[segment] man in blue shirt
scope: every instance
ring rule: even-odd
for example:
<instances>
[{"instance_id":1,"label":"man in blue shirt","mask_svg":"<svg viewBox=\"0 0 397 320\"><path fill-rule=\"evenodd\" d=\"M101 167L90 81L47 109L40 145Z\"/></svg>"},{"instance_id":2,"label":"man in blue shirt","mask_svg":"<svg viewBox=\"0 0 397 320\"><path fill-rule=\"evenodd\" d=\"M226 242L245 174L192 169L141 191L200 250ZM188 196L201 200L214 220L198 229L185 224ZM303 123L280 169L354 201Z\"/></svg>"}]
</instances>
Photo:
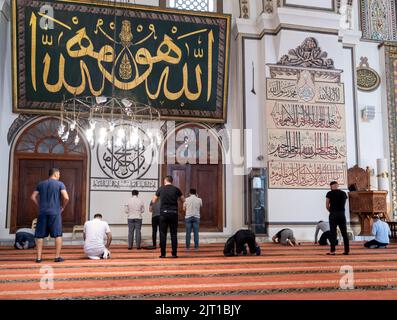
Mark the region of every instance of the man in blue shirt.
<instances>
[{"instance_id":1,"label":"man in blue shirt","mask_svg":"<svg viewBox=\"0 0 397 320\"><path fill-rule=\"evenodd\" d=\"M391 235L391 231L388 224L380 219L378 215L374 215L373 217L374 221L372 228L372 233L375 237L376 238L372 240L365 243L364 246L367 248L386 248L386 247L389 243L389 236Z\"/></svg>"},{"instance_id":2,"label":"man in blue shirt","mask_svg":"<svg viewBox=\"0 0 397 320\"><path fill-rule=\"evenodd\" d=\"M60 169L54 168L49 170L49 179L43 181L39 183L35 191L32 193L31 198L39 209L39 213L37 221L36 231L35 235L37 247L37 257L36 262L39 263L42 261L42 257L43 239L49 235L53 238L55 238L55 243L56 249L55 262L61 262L65 260L60 255L62 244L62 219L61 214L65 208L69 200L69 197L64 184L59 181L60 175Z\"/></svg>"}]
</instances>

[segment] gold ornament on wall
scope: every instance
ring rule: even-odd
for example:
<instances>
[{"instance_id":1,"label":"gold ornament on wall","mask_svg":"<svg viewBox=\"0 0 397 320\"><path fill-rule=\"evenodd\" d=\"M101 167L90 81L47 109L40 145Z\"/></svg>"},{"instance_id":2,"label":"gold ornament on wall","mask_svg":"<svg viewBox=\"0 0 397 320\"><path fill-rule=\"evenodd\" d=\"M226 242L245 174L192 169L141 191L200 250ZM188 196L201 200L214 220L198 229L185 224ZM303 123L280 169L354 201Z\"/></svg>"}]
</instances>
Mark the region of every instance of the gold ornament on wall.
<instances>
[{"instance_id":1,"label":"gold ornament on wall","mask_svg":"<svg viewBox=\"0 0 397 320\"><path fill-rule=\"evenodd\" d=\"M360 60L360 64L356 71L357 73L357 86L359 90L364 91L373 91L377 89L379 87L380 83L380 77L378 73L373 69L369 67L368 58L366 57L361 57Z\"/></svg>"}]
</instances>

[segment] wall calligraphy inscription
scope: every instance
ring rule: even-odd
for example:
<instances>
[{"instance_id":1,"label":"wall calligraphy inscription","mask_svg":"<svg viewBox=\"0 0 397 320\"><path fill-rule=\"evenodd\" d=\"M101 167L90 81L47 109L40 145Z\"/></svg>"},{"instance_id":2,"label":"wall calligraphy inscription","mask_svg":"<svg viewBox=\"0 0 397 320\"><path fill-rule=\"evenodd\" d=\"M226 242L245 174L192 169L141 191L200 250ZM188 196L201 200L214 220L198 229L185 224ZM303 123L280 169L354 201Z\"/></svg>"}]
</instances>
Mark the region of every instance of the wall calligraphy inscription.
<instances>
[{"instance_id":1,"label":"wall calligraphy inscription","mask_svg":"<svg viewBox=\"0 0 397 320\"><path fill-rule=\"evenodd\" d=\"M160 110L162 116L167 119L185 119L218 122L225 122L226 116L230 22L230 16L211 13L196 13L147 8L123 4L118 7L105 2L96 2L92 4L75 1L46 1L12 0L13 29L13 108L15 112L46 113L59 110L62 99L74 96L109 96L113 94L113 90L120 95L132 97L139 102L149 104ZM42 9L43 5L52 9L47 12Z\"/></svg>"},{"instance_id":2,"label":"wall calligraphy inscription","mask_svg":"<svg viewBox=\"0 0 397 320\"><path fill-rule=\"evenodd\" d=\"M91 177L90 181L91 181L90 187L91 191L130 191L134 189L138 190L141 192L155 192L158 187L158 179L128 179L124 180L108 178L103 178Z\"/></svg>"},{"instance_id":3,"label":"wall calligraphy inscription","mask_svg":"<svg viewBox=\"0 0 397 320\"><path fill-rule=\"evenodd\" d=\"M139 135L140 142L133 145L126 144L127 142L122 143L118 142L118 138L114 136L111 137L107 144L98 144L97 149L97 160L101 169L109 178L120 179L122 180L127 179L138 179L145 175L152 163L154 152L149 138L143 130L139 130L137 134Z\"/></svg>"},{"instance_id":4,"label":"wall calligraphy inscription","mask_svg":"<svg viewBox=\"0 0 397 320\"><path fill-rule=\"evenodd\" d=\"M287 129L288 128L315 129L330 130L335 131L344 129L344 122L343 120L345 115L343 106L331 104L312 104L287 101L268 101L266 105L267 113L267 122L269 127L283 128Z\"/></svg>"},{"instance_id":5,"label":"wall calligraphy inscription","mask_svg":"<svg viewBox=\"0 0 397 320\"><path fill-rule=\"evenodd\" d=\"M342 188L346 188L347 184L347 168L345 163L334 163L312 162L293 162L273 161L269 161L269 187L274 188L329 188L329 182L334 180L339 182L339 183Z\"/></svg>"},{"instance_id":6,"label":"wall calligraphy inscription","mask_svg":"<svg viewBox=\"0 0 397 320\"><path fill-rule=\"evenodd\" d=\"M270 129L268 135L268 150L269 160L291 159L295 161L300 160L308 161L307 160L320 161L324 160L331 161L337 161L341 162L346 160L346 148L345 135L342 133L329 132L310 130L292 130Z\"/></svg>"},{"instance_id":7,"label":"wall calligraphy inscription","mask_svg":"<svg viewBox=\"0 0 397 320\"><path fill-rule=\"evenodd\" d=\"M335 69L333 59L326 59L327 53L321 50L316 38L307 38L302 44L295 49L291 49L288 54L283 56L278 63L269 65L270 77L266 79L266 99L267 151L269 171L269 188L299 188L318 189L329 188L329 183L333 180L337 180L341 186L346 186L346 165L347 155L345 125L344 86L341 82L341 76L342 70Z\"/></svg>"},{"instance_id":8,"label":"wall calligraphy inscription","mask_svg":"<svg viewBox=\"0 0 397 320\"><path fill-rule=\"evenodd\" d=\"M330 82L316 82L311 85L301 81L279 78L268 78L266 82L267 87L266 90L268 100L272 100L295 101L305 103L329 103L344 104L344 89L343 84Z\"/></svg>"},{"instance_id":9,"label":"wall calligraphy inscription","mask_svg":"<svg viewBox=\"0 0 397 320\"><path fill-rule=\"evenodd\" d=\"M272 100L287 100L296 101L298 100L297 89L297 80L281 79L277 79L269 78L266 82L267 89L266 91L267 95L267 99Z\"/></svg>"}]
</instances>

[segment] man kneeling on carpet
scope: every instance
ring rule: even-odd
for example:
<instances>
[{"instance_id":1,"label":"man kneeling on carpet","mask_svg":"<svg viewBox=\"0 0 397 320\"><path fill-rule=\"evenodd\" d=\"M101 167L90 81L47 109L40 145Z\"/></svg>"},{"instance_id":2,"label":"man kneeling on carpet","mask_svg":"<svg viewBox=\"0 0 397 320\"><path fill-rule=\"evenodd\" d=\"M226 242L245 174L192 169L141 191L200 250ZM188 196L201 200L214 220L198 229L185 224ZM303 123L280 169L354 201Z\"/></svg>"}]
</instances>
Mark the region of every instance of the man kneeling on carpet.
<instances>
[{"instance_id":1,"label":"man kneeling on carpet","mask_svg":"<svg viewBox=\"0 0 397 320\"><path fill-rule=\"evenodd\" d=\"M272 238L273 242L277 243L281 243L283 245L297 246L297 243L292 230L288 228L285 228L276 233Z\"/></svg>"},{"instance_id":2,"label":"man kneeling on carpet","mask_svg":"<svg viewBox=\"0 0 397 320\"><path fill-rule=\"evenodd\" d=\"M227 241L224 248L224 255L227 256L243 255L247 255L246 245L248 245L249 251L252 254L261 255L261 250L259 246L255 240L255 234L250 230L239 230L231 237Z\"/></svg>"},{"instance_id":3,"label":"man kneeling on carpet","mask_svg":"<svg viewBox=\"0 0 397 320\"><path fill-rule=\"evenodd\" d=\"M35 248L35 241L34 237L35 233L35 230L30 228L21 228L16 231L14 247L17 249L28 249Z\"/></svg>"},{"instance_id":4,"label":"man kneeling on carpet","mask_svg":"<svg viewBox=\"0 0 397 320\"><path fill-rule=\"evenodd\" d=\"M332 235L331 235L329 222L320 220L317 224L316 227L315 234L315 238L314 243L317 244L317 243L321 246L325 246L330 244L332 240ZM318 242L318 234L321 229L322 233L321 236L319 240ZM338 240L336 240L336 245L338 245Z\"/></svg>"},{"instance_id":5,"label":"man kneeling on carpet","mask_svg":"<svg viewBox=\"0 0 397 320\"><path fill-rule=\"evenodd\" d=\"M391 231L389 226L386 222L382 221L378 215L374 215L373 217L374 221L372 228L372 233L375 237L374 239L365 243L364 246L367 248L386 248L386 247L389 243L389 236L391 235Z\"/></svg>"},{"instance_id":6,"label":"man kneeling on carpet","mask_svg":"<svg viewBox=\"0 0 397 320\"><path fill-rule=\"evenodd\" d=\"M84 225L84 251L88 258L93 260L104 259L110 259L110 253L109 249L112 239L112 235L108 223L102 220L102 216L100 213L96 213L93 220L87 221ZM105 235L107 239L106 244L104 243Z\"/></svg>"}]
</instances>

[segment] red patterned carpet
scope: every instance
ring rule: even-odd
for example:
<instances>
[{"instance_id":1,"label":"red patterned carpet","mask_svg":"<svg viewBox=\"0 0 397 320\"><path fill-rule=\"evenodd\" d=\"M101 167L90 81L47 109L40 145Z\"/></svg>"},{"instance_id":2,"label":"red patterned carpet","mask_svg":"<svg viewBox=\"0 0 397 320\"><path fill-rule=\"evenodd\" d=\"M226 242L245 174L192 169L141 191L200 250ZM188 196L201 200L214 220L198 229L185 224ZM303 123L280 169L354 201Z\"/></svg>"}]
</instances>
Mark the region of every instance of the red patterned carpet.
<instances>
[{"instance_id":1,"label":"red patterned carpet","mask_svg":"<svg viewBox=\"0 0 397 320\"><path fill-rule=\"evenodd\" d=\"M397 299L397 244L392 244L386 249L365 249L360 242L353 242L350 256L341 255L342 248L338 247L338 254L334 256L326 256L327 248L305 243L296 248L285 247L270 243L262 244L262 255L224 258L222 254L223 244L212 244L202 245L199 252L186 252L180 247L178 259L159 259L159 250L136 250L128 251L125 246L116 245L111 248L112 260L85 260L81 247L73 246L64 246L62 256L67 260L62 263L53 263L54 248L46 248L41 265L34 262L35 250L15 250L9 247L0 247L0 299L327 299ZM342 266L351 266L354 271L354 289L340 289L340 280L345 274L340 272ZM47 281L39 280L46 274L48 265L52 267L54 280L52 289L41 289L40 283L46 285Z\"/></svg>"}]
</instances>

